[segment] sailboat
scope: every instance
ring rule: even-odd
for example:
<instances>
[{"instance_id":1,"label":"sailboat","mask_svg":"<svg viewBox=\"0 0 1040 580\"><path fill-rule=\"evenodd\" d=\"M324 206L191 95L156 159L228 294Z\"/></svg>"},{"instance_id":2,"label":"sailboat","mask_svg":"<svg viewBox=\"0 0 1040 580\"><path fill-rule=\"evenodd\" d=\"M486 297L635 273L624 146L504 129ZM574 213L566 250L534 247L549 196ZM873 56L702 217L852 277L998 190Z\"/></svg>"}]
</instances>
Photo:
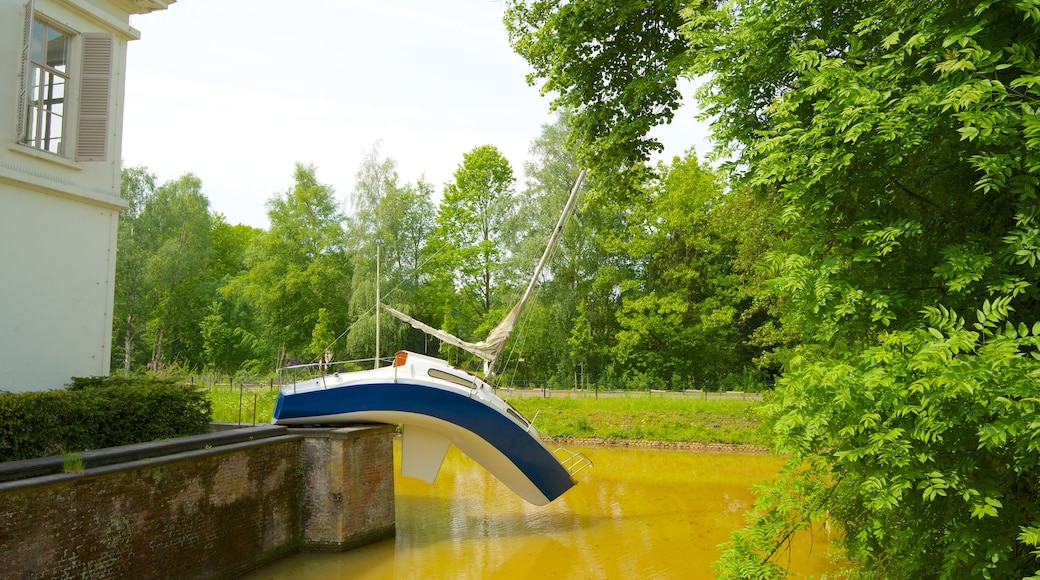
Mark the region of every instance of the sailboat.
<instances>
[{"instance_id":1,"label":"sailboat","mask_svg":"<svg viewBox=\"0 0 1040 580\"><path fill-rule=\"evenodd\" d=\"M451 444L476 461L521 498L535 505L546 505L577 484L574 475L593 464L586 456L558 447L551 449L528 419L496 395L492 386L483 378L459 369L440 359L406 351L398 351L391 366L362 371L326 374L314 379L293 382L280 389L273 414L273 423L287 426L351 424L373 422L403 425L401 474L433 483ZM472 343L425 324L393 308L380 304L387 312L442 341L470 352L484 361L485 376L489 378L562 233L564 223L572 211L587 171L582 170L575 182L562 213L522 298L483 341Z\"/></svg>"}]
</instances>

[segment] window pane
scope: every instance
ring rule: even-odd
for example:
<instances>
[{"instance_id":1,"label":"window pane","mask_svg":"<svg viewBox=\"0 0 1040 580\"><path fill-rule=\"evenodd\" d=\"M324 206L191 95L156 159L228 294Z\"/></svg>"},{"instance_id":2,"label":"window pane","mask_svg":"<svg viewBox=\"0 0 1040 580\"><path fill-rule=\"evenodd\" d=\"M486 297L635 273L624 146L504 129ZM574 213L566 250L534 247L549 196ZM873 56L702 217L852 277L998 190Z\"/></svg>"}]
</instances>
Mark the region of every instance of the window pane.
<instances>
[{"instance_id":1,"label":"window pane","mask_svg":"<svg viewBox=\"0 0 1040 580\"><path fill-rule=\"evenodd\" d=\"M35 138L37 130L38 116L38 112L36 108L29 108L24 138L26 143L30 144L35 146Z\"/></svg>"},{"instance_id":2,"label":"window pane","mask_svg":"<svg viewBox=\"0 0 1040 580\"><path fill-rule=\"evenodd\" d=\"M46 64L62 72L65 72L67 47L67 37L63 34L49 27L47 33L47 59Z\"/></svg>"},{"instance_id":3,"label":"window pane","mask_svg":"<svg viewBox=\"0 0 1040 580\"><path fill-rule=\"evenodd\" d=\"M38 62L43 62L43 43L44 27L42 23L34 20L32 24L31 45L31 60Z\"/></svg>"},{"instance_id":4,"label":"window pane","mask_svg":"<svg viewBox=\"0 0 1040 580\"><path fill-rule=\"evenodd\" d=\"M62 117L51 113L46 113L44 120L42 148L52 153L61 153Z\"/></svg>"},{"instance_id":5,"label":"window pane","mask_svg":"<svg viewBox=\"0 0 1040 580\"><path fill-rule=\"evenodd\" d=\"M40 99L40 88L42 84L42 80L43 70L38 66L32 65L30 70L29 89L28 97L30 106L34 106L37 105Z\"/></svg>"}]
</instances>

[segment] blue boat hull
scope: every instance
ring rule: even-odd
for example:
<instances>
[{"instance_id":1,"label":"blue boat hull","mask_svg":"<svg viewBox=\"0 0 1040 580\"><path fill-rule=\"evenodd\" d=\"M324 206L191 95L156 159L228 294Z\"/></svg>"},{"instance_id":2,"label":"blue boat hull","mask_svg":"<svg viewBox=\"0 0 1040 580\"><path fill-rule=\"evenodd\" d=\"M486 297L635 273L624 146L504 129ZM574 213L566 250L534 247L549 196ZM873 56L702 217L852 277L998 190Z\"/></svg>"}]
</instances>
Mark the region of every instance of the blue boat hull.
<instances>
[{"instance_id":1,"label":"blue boat hull","mask_svg":"<svg viewBox=\"0 0 1040 580\"><path fill-rule=\"evenodd\" d=\"M279 393L274 413L274 422L281 424L333 424L363 420L404 424L407 438L409 423L438 432L450 440L504 483L531 503L542 505L555 499L575 485L574 480L559 460L541 441L501 412L471 397L426 385L403 382L360 384L294 393L285 391Z\"/></svg>"}]
</instances>

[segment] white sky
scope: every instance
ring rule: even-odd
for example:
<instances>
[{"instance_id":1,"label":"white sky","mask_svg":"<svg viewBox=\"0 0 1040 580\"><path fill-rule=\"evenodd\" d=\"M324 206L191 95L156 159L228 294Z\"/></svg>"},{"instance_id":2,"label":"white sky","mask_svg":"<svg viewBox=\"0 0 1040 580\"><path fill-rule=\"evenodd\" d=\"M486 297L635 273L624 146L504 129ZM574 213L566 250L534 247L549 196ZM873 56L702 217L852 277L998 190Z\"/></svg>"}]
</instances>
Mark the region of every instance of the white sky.
<instances>
[{"instance_id":1,"label":"white sky","mask_svg":"<svg viewBox=\"0 0 1040 580\"><path fill-rule=\"evenodd\" d=\"M319 181L332 185L341 201L349 195L362 154L380 140L382 155L396 159L402 181L413 182L423 174L439 194L469 149L492 143L505 154L519 179L531 143L550 120L549 100L525 82L528 64L511 50L501 18L506 7L502 0L314 0L304 3L267 0L179 0L167 10L134 17L130 23L142 33L142 39L129 44L123 138L123 167L143 165L165 182L190 171L199 176L214 211L224 214L229 222L267 228L265 201L291 187L294 162L315 164ZM671 124L654 132L667 146L666 155L680 154L694 143L703 158L705 130L686 106Z\"/></svg>"}]
</instances>

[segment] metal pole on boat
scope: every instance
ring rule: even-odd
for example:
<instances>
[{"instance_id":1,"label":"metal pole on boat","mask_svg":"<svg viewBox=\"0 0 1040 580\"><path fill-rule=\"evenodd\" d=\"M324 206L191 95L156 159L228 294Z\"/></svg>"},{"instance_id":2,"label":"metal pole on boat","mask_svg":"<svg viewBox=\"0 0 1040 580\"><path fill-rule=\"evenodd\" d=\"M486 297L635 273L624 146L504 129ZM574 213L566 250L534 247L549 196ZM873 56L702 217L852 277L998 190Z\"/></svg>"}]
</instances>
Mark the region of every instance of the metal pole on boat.
<instances>
[{"instance_id":1,"label":"metal pole on boat","mask_svg":"<svg viewBox=\"0 0 1040 580\"><path fill-rule=\"evenodd\" d=\"M375 286L376 290L375 313L375 355L374 368L379 368L380 364L380 312L381 308L380 285L380 249L384 242L383 238L377 238L375 242L376 244L376 277Z\"/></svg>"}]
</instances>

